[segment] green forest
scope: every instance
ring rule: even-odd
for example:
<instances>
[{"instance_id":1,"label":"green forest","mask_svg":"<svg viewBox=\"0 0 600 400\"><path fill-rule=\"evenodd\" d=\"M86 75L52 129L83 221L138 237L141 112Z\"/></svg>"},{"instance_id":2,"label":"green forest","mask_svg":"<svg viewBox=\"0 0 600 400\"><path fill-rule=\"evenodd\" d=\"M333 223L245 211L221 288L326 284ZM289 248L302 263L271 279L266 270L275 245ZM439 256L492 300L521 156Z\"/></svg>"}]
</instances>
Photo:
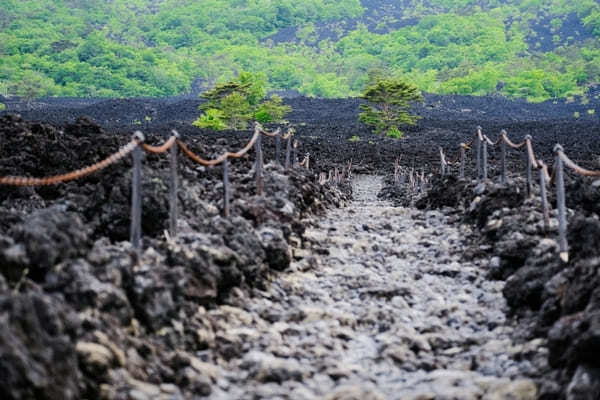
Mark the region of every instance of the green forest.
<instances>
[{"instance_id":1,"label":"green forest","mask_svg":"<svg viewBox=\"0 0 600 400\"><path fill-rule=\"evenodd\" d=\"M268 90L295 90L305 95L321 97L358 96L368 80L368 71L379 70L393 77L402 77L429 93L486 95L494 94L540 101L583 95L589 85L600 81L600 5L594 0L384 0L380 1L338 0L126 0L0 0L0 95L30 98L48 96L105 97L170 96L205 90L232 79L243 71L266 73Z\"/></svg>"}]
</instances>

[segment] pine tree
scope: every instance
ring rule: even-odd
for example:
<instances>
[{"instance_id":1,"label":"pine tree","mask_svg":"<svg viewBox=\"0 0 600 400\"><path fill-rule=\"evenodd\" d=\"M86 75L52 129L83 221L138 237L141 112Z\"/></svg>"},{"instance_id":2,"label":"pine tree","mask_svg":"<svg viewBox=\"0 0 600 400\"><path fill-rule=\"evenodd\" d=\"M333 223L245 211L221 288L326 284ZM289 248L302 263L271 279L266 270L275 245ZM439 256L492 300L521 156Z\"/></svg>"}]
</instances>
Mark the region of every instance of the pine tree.
<instances>
[{"instance_id":1,"label":"pine tree","mask_svg":"<svg viewBox=\"0 0 600 400\"><path fill-rule=\"evenodd\" d=\"M228 129L242 130L247 128L249 121L254 120L262 123L281 122L286 114L291 111L291 107L282 104L282 99L274 94L270 99L265 99L266 93L266 78L264 74L254 74L246 72L241 72L238 79L219 85L201 95L207 101L198 107L203 113L193 124L202 128L218 130Z\"/></svg>"},{"instance_id":2,"label":"pine tree","mask_svg":"<svg viewBox=\"0 0 600 400\"><path fill-rule=\"evenodd\" d=\"M361 112L359 115L359 121L368 125L374 127L375 133L397 138L401 137L404 133L399 129L403 125L414 125L419 117L408 113L412 103L424 101L418 88L411 84L398 79L384 78L378 75L373 75L370 80L370 83L360 96L369 103L360 105Z\"/></svg>"}]
</instances>

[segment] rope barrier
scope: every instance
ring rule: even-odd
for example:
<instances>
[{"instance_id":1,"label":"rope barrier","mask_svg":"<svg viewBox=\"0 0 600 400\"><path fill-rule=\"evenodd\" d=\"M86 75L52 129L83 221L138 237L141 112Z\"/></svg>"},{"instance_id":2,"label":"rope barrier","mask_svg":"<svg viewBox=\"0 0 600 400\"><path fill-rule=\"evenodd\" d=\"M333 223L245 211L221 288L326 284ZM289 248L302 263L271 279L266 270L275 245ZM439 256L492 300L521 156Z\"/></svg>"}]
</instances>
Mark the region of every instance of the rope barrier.
<instances>
[{"instance_id":1,"label":"rope barrier","mask_svg":"<svg viewBox=\"0 0 600 400\"><path fill-rule=\"evenodd\" d=\"M177 144L186 155L192 160L199 164L207 166L213 166L219 164L228 158L239 158L246 154L252 147L256 141L260 133L261 133L259 129L255 129L255 132L253 136L246 146L240 150L236 152L226 152L214 159L210 160L204 159L197 155L188 148L184 143L177 139Z\"/></svg>"},{"instance_id":2,"label":"rope barrier","mask_svg":"<svg viewBox=\"0 0 600 400\"><path fill-rule=\"evenodd\" d=\"M243 148L235 152L228 151L214 159L205 159L197 155L182 142L177 131L173 130L171 137L161 145L155 146L146 144L144 135L139 131L135 132L131 141L123 146L115 153L95 164L64 174L39 178L12 176L0 177L0 185L23 186L39 186L56 184L81 178L103 169L117 162L129 154L133 153L131 205L131 215L130 240L137 255L141 256L142 242L142 230L141 225L142 211L142 151L153 154L162 154L170 151L169 214L169 228L168 237L172 238L176 236L177 230L177 217L178 213L177 200L178 183L177 174L178 167L177 156L177 149L181 149L184 154L194 162L207 166L212 166L223 163L224 197L223 195L224 214L227 218L230 214L230 191L228 173L228 158L240 158L247 154L252 147L256 147L257 155L257 194L262 196L262 151L260 143L263 135L277 138L276 145L280 145L280 140L286 140L286 153L285 168L294 167L297 163L296 151L298 147L298 141L294 139L295 132L294 128L289 128L286 134L282 134L280 128L273 132L267 132L257 122L252 138ZM352 163L350 159L346 168L342 168L341 174L336 169L330 171L326 182L338 184L351 176ZM310 155L307 152L300 165L310 170ZM290 159L293 147L293 160Z\"/></svg>"},{"instance_id":3,"label":"rope barrier","mask_svg":"<svg viewBox=\"0 0 600 400\"><path fill-rule=\"evenodd\" d=\"M173 130L173 135L163 144L159 146L153 146L143 143L141 144L143 150L150 153L157 154L164 153L169 150L174 143L175 143L179 136L177 132Z\"/></svg>"},{"instance_id":4,"label":"rope barrier","mask_svg":"<svg viewBox=\"0 0 600 400\"><path fill-rule=\"evenodd\" d=\"M532 143L532 139L530 135L527 135L525 140L528 156L529 158L533 168L537 169L539 168L537 160L534 153Z\"/></svg>"},{"instance_id":5,"label":"rope barrier","mask_svg":"<svg viewBox=\"0 0 600 400\"><path fill-rule=\"evenodd\" d=\"M483 135L483 138L489 145L494 146L498 145L501 141L502 139L501 135L495 142L491 141L487 135Z\"/></svg>"},{"instance_id":6,"label":"rope barrier","mask_svg":"<svg viewBox=\"0 0 600 400\"><path fill-rule=\"evenodd\" d=\"M277 130L271 133L268 132L263 129L261 125L257 123L256 125L259 131L266 136L272 137L279 136L280 136L281 129L279 128L277 128Z\"/></svg>"},{"instance_id":7,"label":"rope barrier","mask_svg":"<svg viewBox=\"0 0 600 400\"><path fill-rule=\"evenodd\" d=\"M14 186L41 186L52 185L78 179L82 178L107 167L117 162L133 151L136 147L143 142L137 138L134 139L122 147L115 153L103 160L95 164L67 173L48 177L38 178L11 176L5 176L0 179L0 184Z\"/></svg>"},{"instance_id":8,"label":"rope barrier","mask_svg":"<svg viewBox=\"0 0 600 400\"><path fill-rule=\"evenodd\" d=\"M508 137L505 132L504 134L503 132L502 137L503 139L506 144L510 147L514 149L518 149L522 147L527 143L524 141L518 144L513 143Z\"/></svg>"},{"instance_id":9,"label":"rope barrier","mask_svg":"<svg viewBox=\"0 0 600 400\"><path fill-rule=\"evenodd\" d=\"M578 174L583 176L594 177L600 177L600 171L595 171L589 170L579 166L570 159L568 157L562 150L558 150L557 152L559 156L567 167L571 168L574 172Z\"/></svg>"},{"instance_id":10,"label":"rope barrier","mask_svg":"<svg viewBox=\"0 0 600 400\"><path fill-rule=\"evenodd\" d=\"M527 191L528 197L532 192L532 169L539 170L539 181L545 229L549 229L550 223L546 186L548 184L556 186L557 203L559 226L559 257L566 263L569 259L567 236L567 228L564 179L564 166L568 167L578 175L590 177L600 177L600 171L589 170L578 165L566 155L562 146L558 144L554 147L555 160L550 174L548 164L536 157L533 147L533 140L531 135L526 135L523 142L516 144L509 139L506 131L502 129L500 136L496 142L491 141L487 136L482 134L482 128L478 127L474 138L468 144L460 143L461 161L460 178L464 178L464 151L471 145L473 140L477 140L477 179L487 180L487 145L493 146L502 143L502 153L501 162L502 168L501 183L506 184L506 145L514 149L521 149L524 145L527 157ZM442 147L440 147L440 173L443 177L446 173L446 166L450 165L446 158ZM395 177L399 168L398 161L395 162Z\"/></svg>"}]
</instances>

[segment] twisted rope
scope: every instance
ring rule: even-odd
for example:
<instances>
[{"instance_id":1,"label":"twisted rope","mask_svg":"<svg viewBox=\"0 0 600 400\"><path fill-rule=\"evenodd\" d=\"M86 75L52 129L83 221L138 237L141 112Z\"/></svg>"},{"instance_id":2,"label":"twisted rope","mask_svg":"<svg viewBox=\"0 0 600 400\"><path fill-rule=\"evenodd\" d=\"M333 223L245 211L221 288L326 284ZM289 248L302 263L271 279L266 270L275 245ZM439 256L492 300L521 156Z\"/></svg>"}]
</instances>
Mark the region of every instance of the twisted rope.
<instances>
[{"instance_id":1,"label":"twisted rope","mask_svg":"<svg viewBox=\"0 0 600 400\"><path fill-rule=\"evenodd\" d=\"M501 135L505 143L512 148L517 149L523 147L526 143L526 141L524 141L518 144L513 143L508 137L504 131Z\"/></svg>"},{"instance_id":2,"label":"twisted rope","mask_svg":"<svg viewBox=\"0 0 600 400\"><path fill-rule=\"evenodd\" d=\"M578 174L583 176L596 177L600 177L600 171L594 171L586 169L578 165L570 159L568 157L563 151L559 150L557 153L567 167L571 168L574 172Z\"/></svg>"},{"instance_id":3,"label":"twisted rope","mask_svg":"<svg viewBox=\"0 0 600 400\"><path fill-rule=\"evenodd\" d=\"M141 145L143 150L150 153L157 154L164 153L170 149L171 147L176 141L179 136L174 130L173 132L174 134L163 144L159 146L153 146L143 143Z\"/></svg>"},{"instance_id":4,"label":"twisted rope","mask_svg":"<svg viewBox=\"0 0 600 400\"><path fill-rule=\"evenodd\" d=\"M122 147L115 153L103 160L95 164L67 173L48 177L38 178L11 176L5 176L0 179L0 184L15 186L41 186L52 185L81 178L103 169L117 162L130 153L142 142L143 138L136 137Z\"/></svg>"},{"instance_id":5,"label":"twisted rope","mask_svg":"<svg viewBox=\"0 0 600 400\"><path fill-rule=\"evenodd\" d=\"M209 160L202 158L191 151L184 143L177 139L177 144L181 149L190 159L199 164L207 166L213 166L219 164L228 158L239 158L246 154L252 147L258 138L261 132L258 128L256 128L253 136L246 146L237 152L226 152L220 156L215 159Z\"/></svg>"}]
</instances>

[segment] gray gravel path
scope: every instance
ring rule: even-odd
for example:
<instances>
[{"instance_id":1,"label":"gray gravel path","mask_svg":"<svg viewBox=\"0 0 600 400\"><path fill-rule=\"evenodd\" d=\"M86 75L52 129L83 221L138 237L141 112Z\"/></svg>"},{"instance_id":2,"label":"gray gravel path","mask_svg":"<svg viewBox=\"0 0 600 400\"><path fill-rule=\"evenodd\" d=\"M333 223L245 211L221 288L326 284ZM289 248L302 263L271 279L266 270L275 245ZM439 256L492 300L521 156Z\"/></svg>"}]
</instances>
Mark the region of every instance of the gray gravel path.
<instances>
[{"instance_id":1,"label":"gray gravel path","mask_svg":"<svg viewBox=\"0 0 600 400\"><path fill-rule=\"evenodd\" d=\"M511 339L513 333L505 318L505 302L502 295L503 282L487 280L484 268L461 260L462 240L469 227L449 225L442 213L394 207L375 198L382 185L380 177L358 176L354 182L355 199L348 207L331 211L307 236L319 244L310 255L305 251L298 252L303 258L296 261L289 272L279 274L265 291L256 291L253 299L240 297L237 306L223 306L207 312L213 321L222 321L221 325L204 334L222 335L220 341L236 348L236 355L229 359L210 360L219 364L210 374L215 383L211 398L334 399L535 399L537 389L533 382L522 377L542 366L546 357L544 344L540 339L515 345Z\"/></svg>"}]
</instances>

